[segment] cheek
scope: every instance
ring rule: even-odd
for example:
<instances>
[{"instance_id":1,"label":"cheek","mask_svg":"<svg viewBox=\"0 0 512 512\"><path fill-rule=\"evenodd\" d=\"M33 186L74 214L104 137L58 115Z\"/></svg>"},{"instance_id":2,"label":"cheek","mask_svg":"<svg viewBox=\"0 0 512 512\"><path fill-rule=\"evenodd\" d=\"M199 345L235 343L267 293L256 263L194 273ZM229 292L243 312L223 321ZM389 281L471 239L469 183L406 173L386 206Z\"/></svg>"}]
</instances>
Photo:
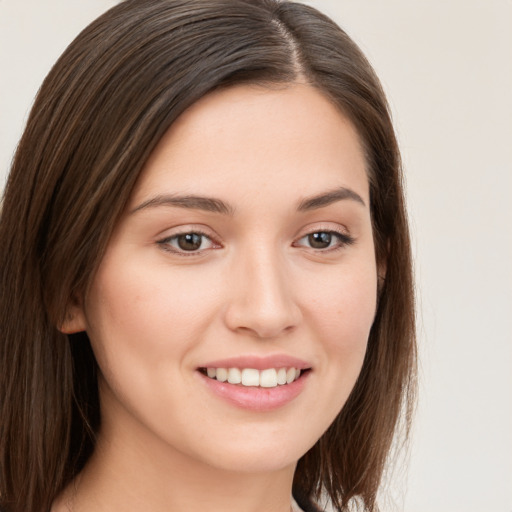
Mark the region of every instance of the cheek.
<instances>
[{"instance_id":1,"label":"cheek","mask_svg":"<svg viewBox=\"0 0 512 512\"><path fill-rule=\"evenodd\" d=\"M185 272L170 272L169 267L138 260L133 263L128 258L114 257L107 255L99 269L86 301L87 331L102 375L103 403L110 399L110 410L118 410L111 405L120 401L134 416L148 418L153 417L154 424L167 424L172 411L181 409L183 405L177 402L173 387L176 382L185 382L190 364L190 355L201 340L201 334L208 325L215 307L216 296L212 287L200 286L202 279L193 279ZM162 403L173 403L172 407L162 409ZM173 417L172 423L180 420Z\"/></svg>"},{"instance_id":2,"label":"cheek","mask_svg":"<svg viewBox=\"0 0 512 512\"><path fill-rule=\"evenodd\" d=\"M314 317L317 328L325 333L326 341L333 344L333 348L340 347L346 344L358 343L362 340L367 340L376 310L377 288L376 268L370 263L355 271L346 272L342 270L317 281L317 285L313 289L309 288L308 306L303 306Z\"/></svg>"},{"instance_id":3,"label":"cheek","mask_svg":"<svg viewBox=\"0 0 512 512\"><path fill-rule=\"evenodd\" d=\"M351 390L359 374L365 354L369 335L374 320L376 309L377 283L375 266L370 262L366 265L361 265L358 270L330 276L321 282L317 281L318 286L310 291L309 307L304 309L309 315L311 335L315 335L320 341L323 357L321 361L322 368L329 373L333 394L340 397L337 404L340 408ZM343 390L340 396L339 389Z\"/></svg>"},{"instance_id":4,"label":"cheek","mask_svg":"<svg viewBox=\"0 0 512 512\"><path fill-rule=\"evenodd\" d=\"M172 360L164 356L171 354L173 362L178 362L200 339L200 334L211 321L218 306L218 291L212 282L202 278L196 270L193 276L187 271L171 271L168 266L134 259L132 264L128 258L111 257L107 254L98 272L86 303L86 314L88 326L88 333L101 366L100 358L120 365L122 360L144 361L155 364L161 364L162 360Z\"/></svg>"}]
</instances>

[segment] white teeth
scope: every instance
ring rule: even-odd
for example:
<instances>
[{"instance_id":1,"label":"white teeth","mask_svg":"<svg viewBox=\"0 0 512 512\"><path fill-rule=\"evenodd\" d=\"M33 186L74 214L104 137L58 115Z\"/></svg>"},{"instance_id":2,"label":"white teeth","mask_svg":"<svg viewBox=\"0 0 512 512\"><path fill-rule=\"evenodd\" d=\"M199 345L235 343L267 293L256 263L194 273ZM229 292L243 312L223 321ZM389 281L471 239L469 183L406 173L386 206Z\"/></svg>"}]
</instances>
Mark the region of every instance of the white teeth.
<instances>
[{"instance_id":1,"label":"white teeth","mask_svg":"<svg viewBox=\"0 0 512 512\"><path fill-rule=\"evenodd\" d=\"M286 378L287 372L286 368L280 368L277 372L277 384L282 385L286 384Z\"/></svg>"},{"instance_id":2,"label":"white teeth","mask_svg":"<svg viewBox=\"0 0 512 512\"><path fill-rule=\"evenodd\" d=\"M243 369L235 368L206 368L206 373L208 377L221 382L228 382L231 384L239 384L249 387L255 387L272 388L281 385L290 384L299 378L301 374L301 369L290 367L292 368L281 368L277 369L273 368L265 369L260 371L256 369L248 368Z\"/></svg>"},{"instance_id":3,"label":"white teeth","mask_svg":"<svg viewBox=\"0 0 512 512\"><path fill-rule=\"evenodd\" d=\"M260 374L258 370L254 369L243 369L242 372L242 384L245 386L259 386L260 384Z\"/></svg>"},{"instance_id":4,"label":"white teeth","mask_svg":"<svg viewBox=\"0 0 512 512\"><path fill-rule=\"evenodd\" d=\"M289 384L295 380L296 373L296 369L294 368L289 368L287 371L286 380L287 384Z\"/></svg>"},{"instance_id":5,"label":"white teeth","mask_svg":"<svg viewBox=\"0 0 512 512\"><path fill-rule=\"evenodd\" d=\"M216 371L216 379L221 382L225 382L227 379L228 374L227 369L223 368L217 368Z\"/></svg>"},{"instance_id":6,"label":"white teeth","mask_svg":"<svg viewBox=\"0 0 512 512\"><path fill-rule=\"evenodd\" d=\"M242 382L242 376L241 371L237 368L229 368L228 371L228 377L227 379L230 384L238 384Z\"/></svg>"},{"instance_id":7,"label":"white teeth","mask_svg":"<svg viewBox=\"0 0 512 512\"><path fill-rule=\"evenodd\" d=\"M275 369L267 369L260 372L260 386L268 388L277 386L277 373Z\"/></svg>"}]
</instances>

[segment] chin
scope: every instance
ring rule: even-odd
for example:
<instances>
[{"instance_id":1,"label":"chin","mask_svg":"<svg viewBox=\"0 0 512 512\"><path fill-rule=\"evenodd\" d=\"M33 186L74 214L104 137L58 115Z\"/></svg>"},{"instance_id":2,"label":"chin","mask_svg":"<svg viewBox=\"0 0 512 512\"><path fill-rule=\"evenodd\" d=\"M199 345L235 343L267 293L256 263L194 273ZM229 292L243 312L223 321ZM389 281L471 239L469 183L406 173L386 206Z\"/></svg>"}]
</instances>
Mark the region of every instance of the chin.
<instances>
[{"instance_id":1,"label":"chin","mask_svg":"<svg viewBox=\"0 0 512 512\"><path fill-rule=\"evenodd\" d=\"M209 465L223 470L244 473L271 473L295 467L299 459L315 444L319 437L318 433L306 435L298 426L296 433L300 436L290 435L289 430L282 432L258 432L256 428L244 435L244 427L242 427L242 435L236 438L217 440L211 439L211 444L203 449L201 458Z\"/></svg>"}]
</instances>

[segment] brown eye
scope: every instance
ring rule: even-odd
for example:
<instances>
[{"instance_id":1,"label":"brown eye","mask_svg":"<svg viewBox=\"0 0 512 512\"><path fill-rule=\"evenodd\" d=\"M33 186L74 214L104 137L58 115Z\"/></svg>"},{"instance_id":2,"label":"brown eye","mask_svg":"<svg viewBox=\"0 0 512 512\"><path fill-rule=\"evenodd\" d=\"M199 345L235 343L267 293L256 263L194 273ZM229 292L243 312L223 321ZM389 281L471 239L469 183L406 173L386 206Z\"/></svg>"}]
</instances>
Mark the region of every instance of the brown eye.
<instances>
[{"instance_id":1,"label":"brown eye","mask_svg":"<svg viewBox=\"0 0 512 512\"><path fill-rule=\"evenodd\" d=\"M210 249L215 248L216 246L209 236L199 232L186 232L171 236L159 241L158 244L167 251L180 255L189 255L200 254L204 251Z\"/></svg>"},{"instance_id":2,"label":"brown eye","mask_svg":"<svg viewBox=\"0 0 512 512\"><path fill-rule=\"evenodd\" d=\"M350 235L334 231L318 231L307 234L295 242L294 246L304 247L316 250L325 250L323 251L341 249L354 243L356 241Z\"/></svg>"},{"instance_id":3,"label":"brown eye","mask_svg":"<svg viewBox=\"0 0 512 512\"><path fill-rule=\"evenodd\" d=\"M203 235L196 233L186 233L188 234L177 235L176 240L177 244L180 249L186 251L195 251L201 248L202 243Z\"/></svg>"},{"instance_id":4,"label":"brown eye","mask_svg":"<svg viewBox=\"0 0 512 512\"><path fill-rule=\"evenodd\" d=\"M327 248L331 245L332 239L332 234L329 232L319 232L315 233L308 234L308 241L310 246L315 249L323 249Z\"/></svg>"}]
</instances>

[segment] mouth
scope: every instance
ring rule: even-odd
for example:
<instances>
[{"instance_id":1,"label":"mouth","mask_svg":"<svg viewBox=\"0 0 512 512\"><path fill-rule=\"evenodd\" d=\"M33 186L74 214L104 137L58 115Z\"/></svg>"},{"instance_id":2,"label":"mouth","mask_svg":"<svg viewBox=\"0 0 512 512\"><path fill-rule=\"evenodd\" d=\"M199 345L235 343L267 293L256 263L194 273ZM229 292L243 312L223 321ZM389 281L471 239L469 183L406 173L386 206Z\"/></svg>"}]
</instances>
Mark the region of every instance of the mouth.
<instances>
[{"instance_id":1,"label":"mouth","mask_svg":"<svg viewBox=\"0 0 512 512\"><path fill-rule=\"evenodd\" d=\"M228 368L220 367L202 367L197 370L210 379L220 382L244 387L275 388L279 386L286 386L292 384L303 377L312 370L310 368L283 367L277 368L267 368L260 370L253 368L244 368L232 367Z\"/></svg>"},{"instance_id":2,"label":"mouth","mask_svg":"<svg viewBox=\"0 0 512 512\"><path fill-rule=\"evenodd\" d=\"M196 368L197 374L210 392L232 406L254 412L269 412L286 406L296 400L306 387L313 370L311 363L287 354L272 354L267 356L243 355L212 361L204 362Z\"/></svg>"}]
</instances>

